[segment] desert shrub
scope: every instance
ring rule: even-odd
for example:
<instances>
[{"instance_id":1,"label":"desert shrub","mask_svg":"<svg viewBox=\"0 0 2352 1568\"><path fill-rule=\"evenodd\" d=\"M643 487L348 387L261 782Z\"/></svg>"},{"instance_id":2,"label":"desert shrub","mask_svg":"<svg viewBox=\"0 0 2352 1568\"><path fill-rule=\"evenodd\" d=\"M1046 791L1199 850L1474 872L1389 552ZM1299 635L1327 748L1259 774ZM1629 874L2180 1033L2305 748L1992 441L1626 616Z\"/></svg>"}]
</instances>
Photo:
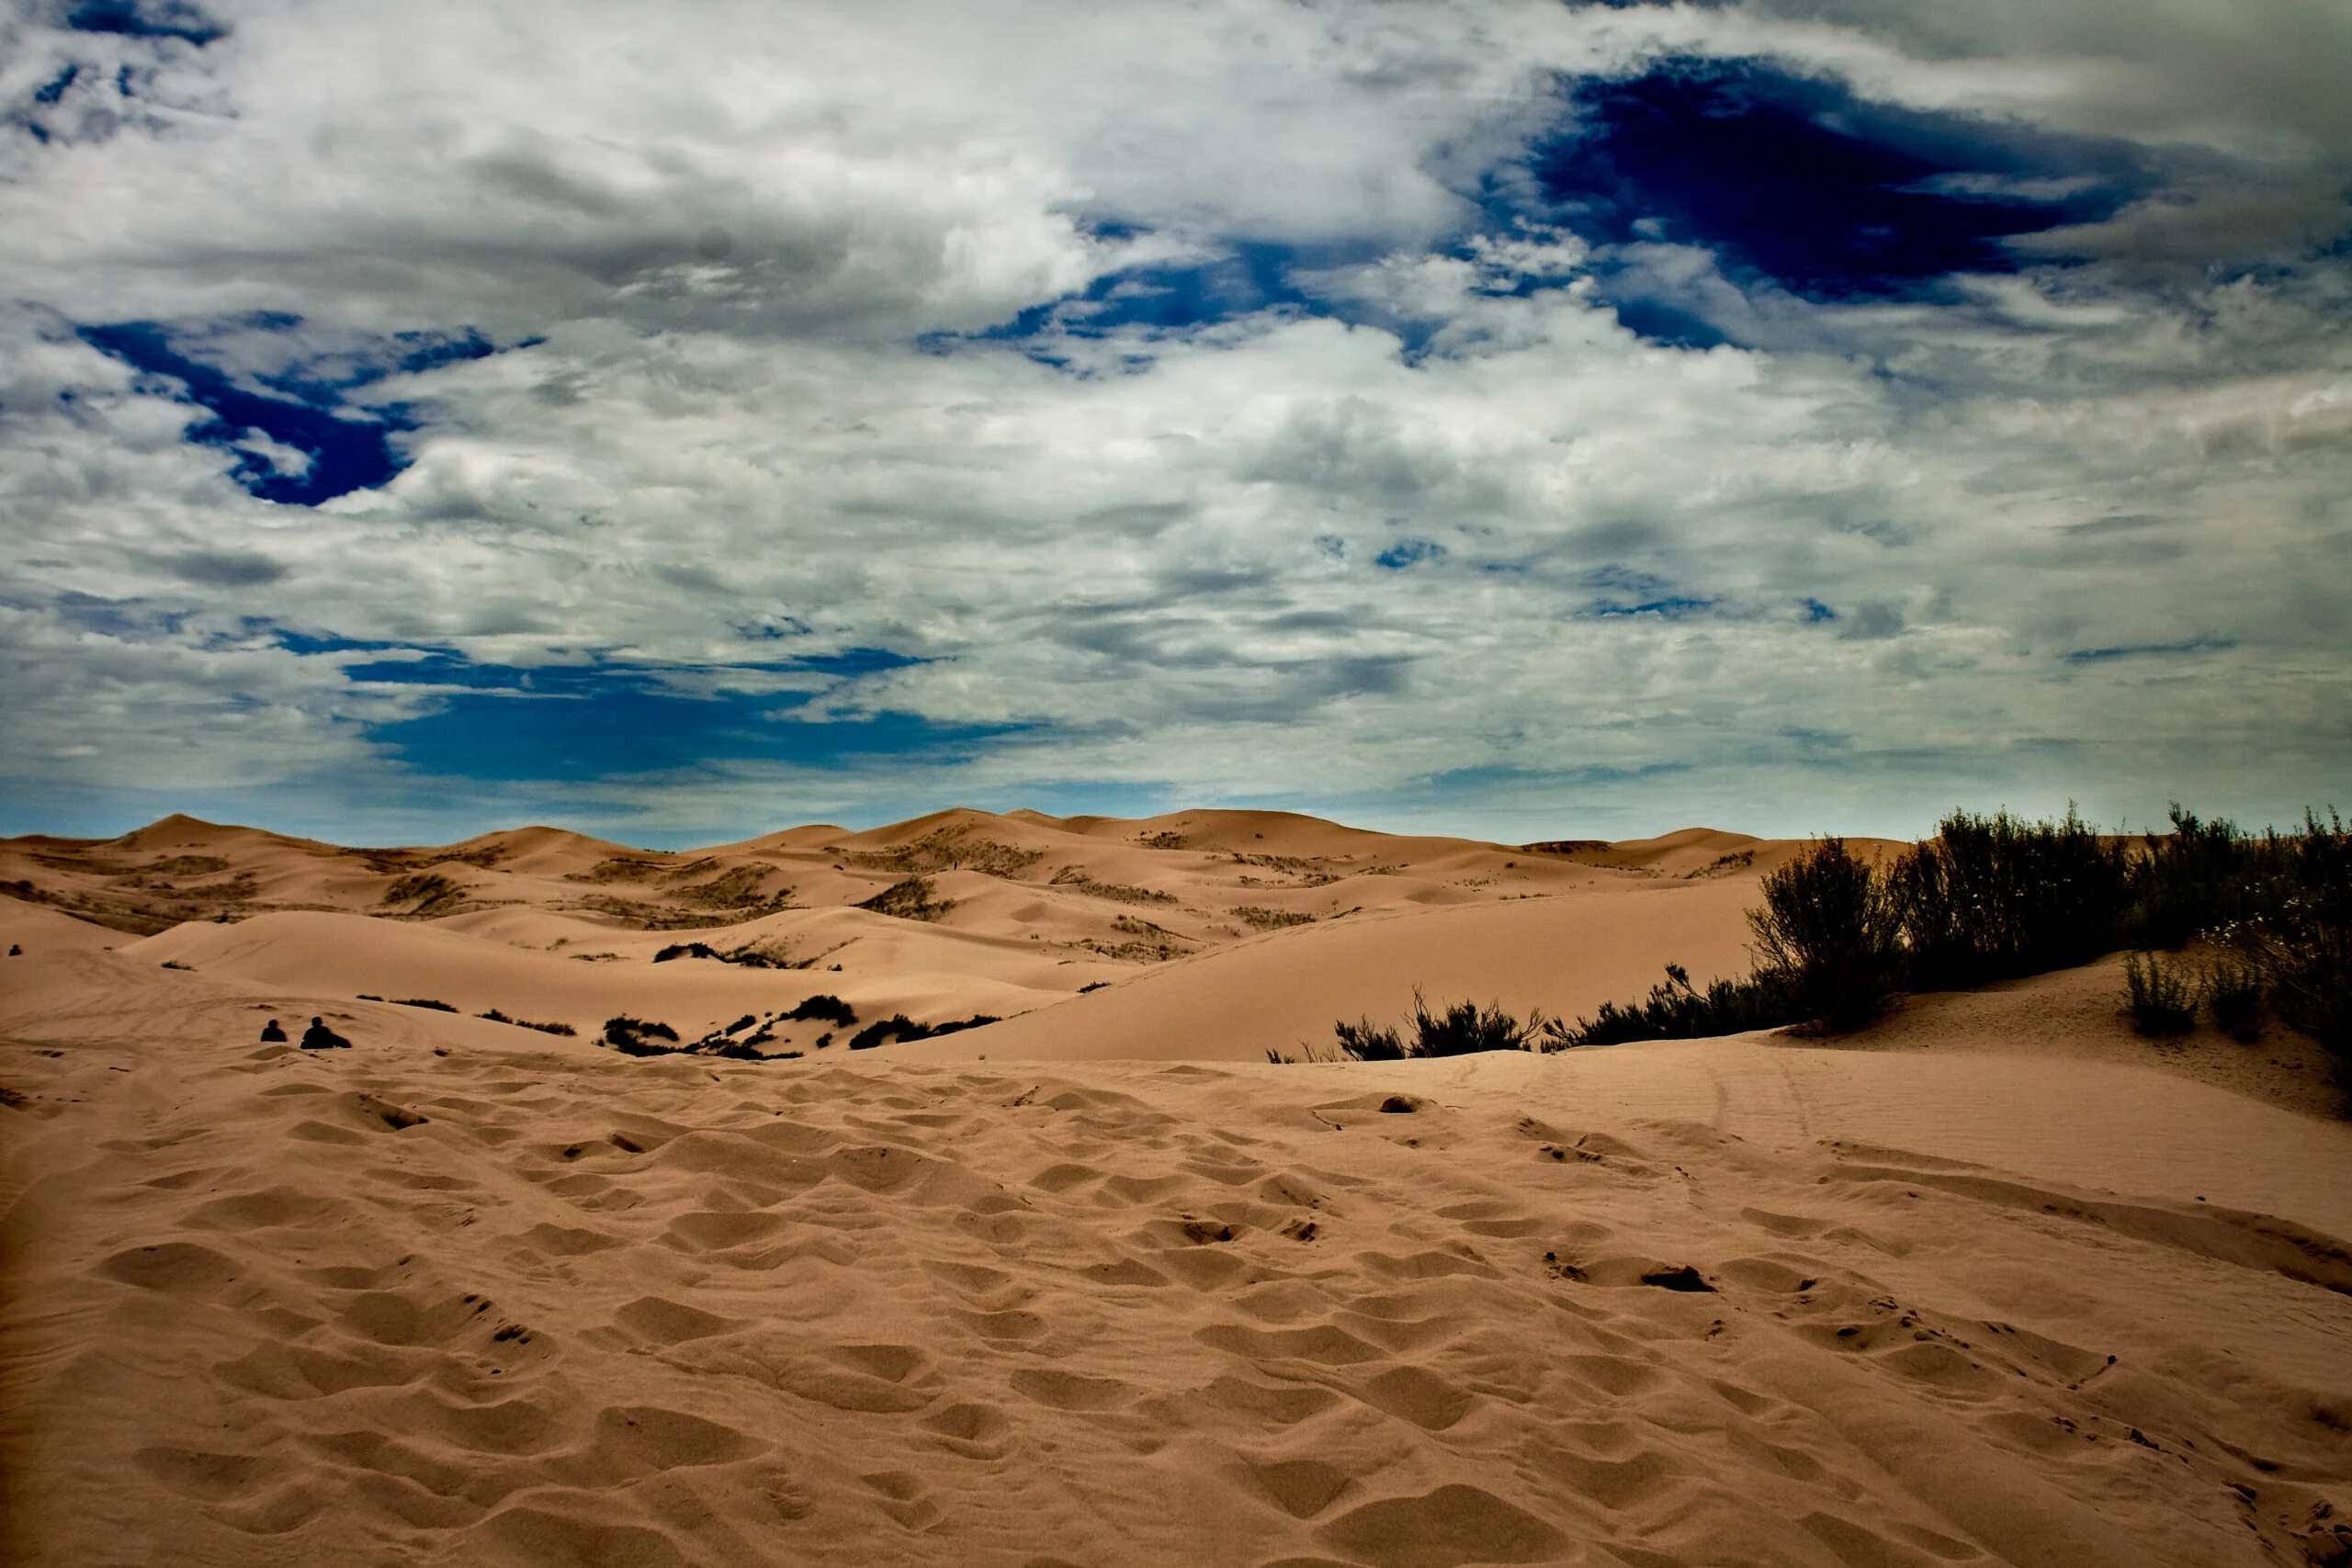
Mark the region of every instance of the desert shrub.
<instances>
[{"instance_id":1,"label":"desert shrub","mask_svg":"<svg viewBox=\"0 0 2352 1568\"><path fill-rule=\"evenodd\" d=\"M1653 987L1645 1000L1629 1007L1605 1001L1593 1019L1579 1019L1573 1027L1555 1022L1545 1029L1547 1042L1554 1046L1605 1045L1642 1040L1709 1037L1805 1021L1783 971L1772 971L1737 979L1717 978L1702 993L1694 987L1684 965L1670 964L1666 966L1667 981Z\"/></svg>"},{"instance_id":2,"label":"desert shrub","mask_svg":"<svg viewBox=\"0 0 2352 1568\"><path fill-rule=\"evenodd\" d=\"M851 1050L870 1049L889 1040L914 1041L948 1034L1000 1021L994 1015L977 1014L968 1019L933 1025L912 1021L900 1013L869 1025L852 1037L848 1043Z\"/></svg>"},{"instance_id":3,"label":"desert shrub","mask_svg":"<svg viewBox=\"0 0 2352 1568\"><path fill-rule=\"evenodd\" d=\"M569 1037L577 1034L574 1027L565 1022L541 1022L524 1020L507 1015L494 1008L478 1015L482 1019L550 1034Z\"/></svg>"},{"instance_id":4,"label":"desert shrub","mask_svg":"<svg viewBox=\"0 0 2352 1568\"><path fill-rule=\"evenodd\" d=\"M2113 949L2125 904L2128 863L2121 847L2108 845L2071 807L2062 822L2027 822L2001 811L1989 818L1956 811L1940 822L1937 835L1903 854L1887 876L1892 916L1902 931L1907 982L1915 989L1951 989L2080 964Z\"/></svg>"},{"instance_id":5,"label":"desert shrub","mask_svg":"<svg viewBox=\"0 0 2352 1568\"><path fill-rule=\"evenodd\" d=\"M416 998L391 998L392 1004L443 1012L454 1013L459 1010L450 1004L435 999Z\"/></svg>"},{"instance_id":6,"label":"desert shrub","mask_svg":"<svg viewBox=\"0 0 2352 1568\"><path fill-rule=\"evenodd\" d=\"M782 1016L786 1020L797 1021L827 1021L844 1026L855 1023L856 1015L851 1004L835 996L820 993L805 998Z\"/></svg>"},{"instance_id":7,"label":"desert shrub","mask_svg":"<svg viewBox=\"0 0 2352 1568\"><path fill-rule=\"evenodd\" d=\"M2352 1085L2352 835L2333 814L2324 824L2314 813L2307 813L2304 832L2292 838L2290 888L2275 914L2264 925L2259 935L2273 1006L2283 1020L2312 1035L2335 1057L2339 1077Z\"/></svg>"},{"instance_id":8,"label":"desert shrub","mask_svg":"<svg viewBox=\"0 0 2352 1568\"><path fill-rule=\"evenodd\" d=\"M1408 1053L1416 1057L1440 1057L1494 1051L1526 1049L1543 1021L1540 1016L1526 1026L1496 1005L1482 1009L1468 1000L1451 1004L1442 1012L1431 1013L1418 988L1415 992L1411 1023L1414 1034Z\"/></svg>"},{"instance_id":9,"label":"desert shrub","mask_svg":"<svg viewBox=\"0 0 2352 1568\"><path fill-rule=\"evenodd\" d=\"M1353 1023L1334 1021L1338 1060L1396 1060L1410 1057L1451 1056L1487 1051L1525 1049L1547 1022L1539 1011L1525 1024L1496 1005L1483 1009L1469 1001L1451 1004L1440 1011L1431 1011L1419 987L1414 988L1412 1011L1402 1029L1381 1027L1364 1017ZM1306 1059L1317 1060L1310 1048Z\"/></svg>"},{"instance_id":10,"label":"desert shrub","mask_svg":"<svg viewBox=\"0 0 2352 1568\"><path fill-rule=\"evenodd\" d=\"M1827 838L1763 879L1764 908L1747 915L1758 956L1757 973L1785 987L1798 1016L1841 1028L1856 1026L1877 1013L1895 977L1898 954L1897 913L1886 882L1870 864L1850 855L1841 839Z\"/></svg>"},{"instance_id":11,"label":"desert shrub","mask_svg":"<svg viewBox=\"0 0 2352 1568\"><path fill-rule=\"evenodd\" d=\"M2264 990L2260 964L2242 953L2223 953L2209 960L2200 977L2200 989L2217 1027L2240 1043L2251 1043L2261 1038Z\"/></svg>"},{"instance_id":12,"label":"desert shrub","mask_svg":"<svg viewBox=\"0 0 2352 1568\"><path fill-rule=\"evenodd\" d=\"M656 953L652 962L659 964L691 957L723 961L723 954L707 944L697 941L666 946Z\"/></svg>"},{"instance_id":13,"label":"desert shrub","mask_svg":"<svg viewBox=\"0 0 2352 1568\"><path fill-rule=\"evenodd\" d=\"M662 1022L639 1020L625 1015L619 1015L605 1021L603 1036L604 1043L625 1054L635 1055L653 1055L675 1052L679 1037L673 1028Z\"/></svg>"},{"instance_id":14,"label":"desert shrub","mask_svg":"<svg viewBox=\"0 0 2352 1568\"><path fill-rule=\"evenodd\" d=\"M1374 1025L1368 1018L1361 1018L1355 1024L1335 1020L1334 1030L1340 1054L1349 1060L1383 1061L1402 1059L1407 1054L1402 1037L1396 1030Z\"/></svg>"},{"instance_id":15,"label":"desert shrub","mask_svg":"<svg viewBox=\"0 0 2352 1568\"><path fill-rule=\"evenodd\" d=\"M2154 1038L2181 1035L2193 1029L2196 1011L2196 994L2188 978L2177 970L2167 970L2154 952L2131 954L2126 963L2125 1007L2138 1033Z\"/></svg>"},{"instance_id":16,"label":"desert shrub","mask_svg":"<svg viewBox=\"0 0 2352 1568\"><path fill-rule=\"evenodd\" d=\"M2206 821L2175 803L2168 809L2173 833L2150 840L2144 852L2130 862L2123 936L2139 948L2176 950L2200 933L2262 917L2275 905L2274 887L2289 863L2276 836L2250 839L2225 818Z\"/></svg>"}]
</instances>

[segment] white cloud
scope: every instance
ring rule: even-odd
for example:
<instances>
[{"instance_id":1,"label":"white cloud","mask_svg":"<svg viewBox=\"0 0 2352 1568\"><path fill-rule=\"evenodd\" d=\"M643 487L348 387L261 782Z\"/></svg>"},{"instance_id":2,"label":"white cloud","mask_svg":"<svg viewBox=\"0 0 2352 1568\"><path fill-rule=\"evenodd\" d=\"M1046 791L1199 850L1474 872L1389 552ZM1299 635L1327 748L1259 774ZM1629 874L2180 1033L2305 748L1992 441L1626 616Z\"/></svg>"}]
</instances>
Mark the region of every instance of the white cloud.
<instances>
[{"instance_id":1,"label":"white cloud","mask_svg":"<svg viewBox=\"0 0 2352 1568\"><path fill-rule=\"evenodd\" d=\"M2273 814L2324 796L2352 755L2341 717L2352 428L2339 262L2208 276L2143 265L2211 253L2214 228L2274 247L2324 228L2340 116L2287 70L2279 101L2190 71L2211 13L2178 6L2178 38L1983 5L1976 36L1875 7L1566 9L1466 5L945 7L707 6L583 19L517 6L250 6L206 50L38 29L0 88L25 96L77 56L157 72L153 113L81 103L70 135L7 142L0 263L17 299L0 351L0 644L7 650L12 773L26 788L347 789L383 803L367 727L430 710L428 692L345 680L354 655L296 655L266 629L459 649L481 662L716 665L882 647L925 661L859 680L771 673L736 686L816 691L817 712L1024 727L972 760L845 775L718 758L697 769L475 799L745 827L1077 780L1198 798L1272 796L1384 818L1638 830L1703 814L1748 828L1913 827L1960 797L2150 814L2167 793ZM2238 212L2201 184L2069 241L2122 260L1973 282L1944 302L1824 308L1730 279L1703 249L1649 243L1606 262L1750 345L1689 352L1639 341L1599 300L1583 242L1538 227L1432 249L1470 221L1477 182L1566 111L1556 76L1677 51L1770 54L1918 107L1997 111L2069 132L2205 138L2208 155L2267 159ZM74 339L63 320L214 320L256 310L303 315L301 333L243 325L203 344L250 389L293 355L340 365L387 332L481 330L520 349L370 383L351 397L412 411L401 476L312 511L258 502L225 476L234 454L184 439L203 412ZM1384 328L1271 310L1193 330L923 346L924 333L976 333L1140 261L1183 262L1250 242L1355 246L1307 281ZM2132 118L2124 85L2169 84L2191 109L2165 129ZM241 444L292 475L303 455L250 434ZM1442 548L1394 571L1376 558L1410 540ZM2260 38L2324 25L2291 6Z\"/></svg>"}]
</instances>

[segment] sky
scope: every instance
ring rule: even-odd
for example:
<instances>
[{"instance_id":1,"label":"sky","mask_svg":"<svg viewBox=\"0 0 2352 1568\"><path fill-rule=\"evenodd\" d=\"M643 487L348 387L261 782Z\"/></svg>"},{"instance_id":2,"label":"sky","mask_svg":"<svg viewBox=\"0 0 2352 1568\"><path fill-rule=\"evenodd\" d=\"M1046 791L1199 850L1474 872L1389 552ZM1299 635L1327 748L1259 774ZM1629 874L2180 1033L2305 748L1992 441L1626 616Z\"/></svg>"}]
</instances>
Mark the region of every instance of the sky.
<instances>
[{"instance_id":1,"label":"sky","mask_svg":"<svg viewBox=\"0 0 2352 1568\"><path fill-rule=\"evenodd\" d=\"M2337 0L1788 0L1667 5L1468 0L682 0L658 6L496 0L0 0L0 831L107 835L175 809L351 841L436 841L537 820L671 847L819 820L865 827L953 805L1114 814L1243 805L1503 840L1632 837L1701 823L1758 833L1922 833L1954 806L2159 823L2170 800L2258 825L2352 799L2352 12Z\"/></svg>"}]
</instances>

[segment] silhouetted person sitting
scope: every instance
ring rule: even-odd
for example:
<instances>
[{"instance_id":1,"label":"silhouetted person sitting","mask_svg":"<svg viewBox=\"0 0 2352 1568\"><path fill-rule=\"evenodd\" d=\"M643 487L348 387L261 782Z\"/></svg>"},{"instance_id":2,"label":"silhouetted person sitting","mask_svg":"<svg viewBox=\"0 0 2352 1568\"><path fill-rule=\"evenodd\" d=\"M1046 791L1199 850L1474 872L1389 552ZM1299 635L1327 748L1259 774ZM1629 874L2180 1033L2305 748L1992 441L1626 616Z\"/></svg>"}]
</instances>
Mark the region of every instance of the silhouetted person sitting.
<instances>
[{"instance_id":1,"label":"silhouetted person sitting","mask_svg":"<svg viewBox=\"0 0 2352 1568\"><path fill-rule=\"evenodd\" d=\"M314 1016L300 1043L300 1049L311 1050L339 1048L349 1048L350 1042L325 1026L320 1017Z\"/></svg>"},{"instance_id":2,"label":"silhouetted person sitting","mask_svg":"<svg viewBox=\"0 0 2352 1568\"><path fill-rule=\"evenodd\" d=\"M283 1042L288 1039L284 1030L275 1018L266 1022L259 1036L263 1042Z\"/></svg>"}]
</instances>

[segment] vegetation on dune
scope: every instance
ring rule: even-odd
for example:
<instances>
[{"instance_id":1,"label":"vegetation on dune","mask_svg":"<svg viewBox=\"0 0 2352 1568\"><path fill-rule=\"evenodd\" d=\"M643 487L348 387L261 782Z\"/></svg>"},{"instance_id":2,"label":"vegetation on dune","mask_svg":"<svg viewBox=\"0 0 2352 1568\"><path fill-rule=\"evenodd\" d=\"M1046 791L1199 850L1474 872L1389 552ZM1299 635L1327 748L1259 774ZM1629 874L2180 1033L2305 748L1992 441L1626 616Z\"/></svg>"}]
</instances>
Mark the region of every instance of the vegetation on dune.
<instances>
[{"instance_id":1,"label":"vegetation on dune","mask_svg":"<svg viewBox=\"0 0 2352 1568\"><path fill-rule=\"evenodd\" d=\"M2126 1008L2138 1032L2154 1039L2188 1033L2194 1028L2198 996L2187 976L2177 967L2168 968L2159 955L2154 953L2134 953L2126 959Z\"/></svg>"},{"instance_id":2,"label":"vegetation on dune","mask_svg":"<svg viewBox=\"0 0 2352 1568\"><path fill-rule=\"evenodd\" d=\"M1548 1038L1558 1045L1611 1044L1650 1039L1704 1037L1777 1026L1789 1021L1796 1011L1785 977L1777 973L1757 974L1742 979L1717 978L1702 992L1693 984L1685 966L1671 964L1666 966L1667 982L1653 987L1646 999L1631 1007L1604 1001L1597 1016L1570 1027L1558 1025Z\"/></svg>"},{"instance_id":3,"label":"vegetation on dune","mask_svg":"<svg viewBox=\"0 0 2352 1568\"><path fill-rule=\"evenodd\" d=\"M2081 964L2119 948L2132 948L2120 1005L2144 1034L2185 1033L2201 1008L2235 1040L2258 1039L2266 1008L2327 1047L2352 1084L2352 838L2336 817L2308 812L2300 832L2252 834L2174 806L2169 834L2136 840L2104 838L2072 811L2056 822L1953 812L1931 837L1880 868L1853 856L1840 839L1822 840L1762 882L1763 906L1749 914L1757 962L1750 976L1697 989L1679 967L1640 1004L1604 1004L1598 1017L1548 1031L1549 1043L1563 1046L1706 1035L1806 1022L1841 1030L1867 1021L1894 991L1954 989ZM2216 949L2197 974L2156 955L2194 940Z\"/></svg>"},{"instance_id":4,"label":"vegetation on dune","mask_svg":"<svg viewBox=\"0 0 2352 1568\"><path fill-rule=\"evenodd\" d=\"M1543 1049L1716 1035L1801 1024L1844 1031L1869 1021L1896 991L1953 989L2078 965L2120 948L2132 948L2120 1004L2138 1030L2154 1038L2187 1033L2202 1010L2233 1040L2258 1040L2267 1011L2311 1035L2336 1059L2339 1077L2352 1088L2352 838L2337 817L2307 812L2300 832L2252 834L2174 806L2169 835L2105 838L2071 809L2057 822L1952 812L1930 838L1880 865L1854 854L1841 839L1822 839L1761 881L1762 906L1748 912L1756 961L1749 975L1697 987L1680 964L1634 1004L1610 1003L1572 1025L1459 1003L1433 1013L1416 990L1413 1012L1402 1027L1336 1021L1332 1057L1306 1059L1393 1060L1498 1049ZM2158 955L2194 941L2212 947L2198 970Z\"/></svg>"},{"instance_id":5,"label":"vegetation on dune","mask_svg":"<svg viewBox=\"0 0 2352 1568\"><path fill-rule=\"evenodd\" d=\"M1353 1023L1335 1021L1335 1054L1330 1059L1365 1061L1454 1056L1482 1052L1530 1049L1544 1031L1556 1026L1538 1012L1523 1022L1496 1003L1483 1008L1473 1002L1461 1000L1433 1011L1417 987L1410 1012L1400 1028L1377 1025L1365 1017ZM1269 1058L1281 1063L1298 1059L1272 1051ZM1318 1059L1311 1048L1306 1058Z\"/></svg>"},{"instance_id":6,"label":"vegetation on dune","mask_svg":"<svg viewBox=\"0 0 2352 1568\"><path fill-rule=\"evenodd\" d=\"M1278 930L1316 922L1313 914L1252 906L1233 907L1229 912L1253 929L1259 931Z\"/></svg>"},{"instance_id":7,"label":"vegetation on dune","mask_svg":"<svg viewBox=\"0 0 2352 1568\"><path fill-rule=\"evenodd\" d=\"M1045 857L1045 851L1023 848L978 837L970 825L940 828L910 842L877 850L842 852L846 863L904 874L921 874L952 870L970 870L1010 879Z\"/></svg>"},{"instance_id":8,"label":"vegetation on dune","mask_svg":"<svg viewBox=\"0 0 2352 1568\"><path fill-rule=\"evenodd\" d=\"M576 1035L576 1030L570 1023L536 1021L514 1018L494 1008L477 1015L485 1020L550 1034L568 1037Z\"/></svg>"},{"instance_id":9,"label":"vegetation on dune","mask_svg":"<svg viewBox=\"0 0 2352 1568\"><path fill-rule=\"evenodd\" d=\"M428 919L453 912L465 901L466 888L435 873L417 873L400 877L386 888L380 902L386 906L407 904L412 906L405 913L412 918Z\"/></svg>"},{"instance_id":10,"label":"vegetation on dune","mask_svg":"<svg viewBox=\"0 0 2352 1568\"><path fill-rule=\"evenodd\" d=\"M933 897L934 886L928 876L916 875L899 882L873 897L858 903L855 907L888 916L920 921L937 921L955 908L956 901Z\"/></svg>"},{"instance_id":11,"label":"vegetation on dune","mask_svg":"<svg viewBox=\"0 0 2352 1568\"><path fill-rule=\"evenodd\" d=\"M625 1015L618 1015L607 1020L604 1027L603 1043L624 1054L639 1056L671 1054L676 1051L679 1037L674 1028L663 1022L644 1021Z\"/></svg>"},{"instance_id":12,"label":"vegetation on dune","mask_svg":"<svg viewBox=\"0 0 2352 1568\"><path fill-rule=\"evenodd\" d=\"M856 1022L856 1016L852 1005L835 996L820 993L805 998L781 1016L786 1021L812 1021L831 1022L844 1027Z\"/></svg>"},{"instance_id":13,"label":"vegetation on dune","mask_svg":"<svg viewBox=\"0 0 2352 1568\"><path fill-rule=\"evenodd\" d=\"M953 1033L997 1022L1001 1020L993 1015L977 1014L966 1020L947 1021L933 1025L914 1022L900 1013L866 1026L850 1039L848 1048L854 1050L871 1049L891 1040L914 1041Z\"/></svg>"}]
</instances>

